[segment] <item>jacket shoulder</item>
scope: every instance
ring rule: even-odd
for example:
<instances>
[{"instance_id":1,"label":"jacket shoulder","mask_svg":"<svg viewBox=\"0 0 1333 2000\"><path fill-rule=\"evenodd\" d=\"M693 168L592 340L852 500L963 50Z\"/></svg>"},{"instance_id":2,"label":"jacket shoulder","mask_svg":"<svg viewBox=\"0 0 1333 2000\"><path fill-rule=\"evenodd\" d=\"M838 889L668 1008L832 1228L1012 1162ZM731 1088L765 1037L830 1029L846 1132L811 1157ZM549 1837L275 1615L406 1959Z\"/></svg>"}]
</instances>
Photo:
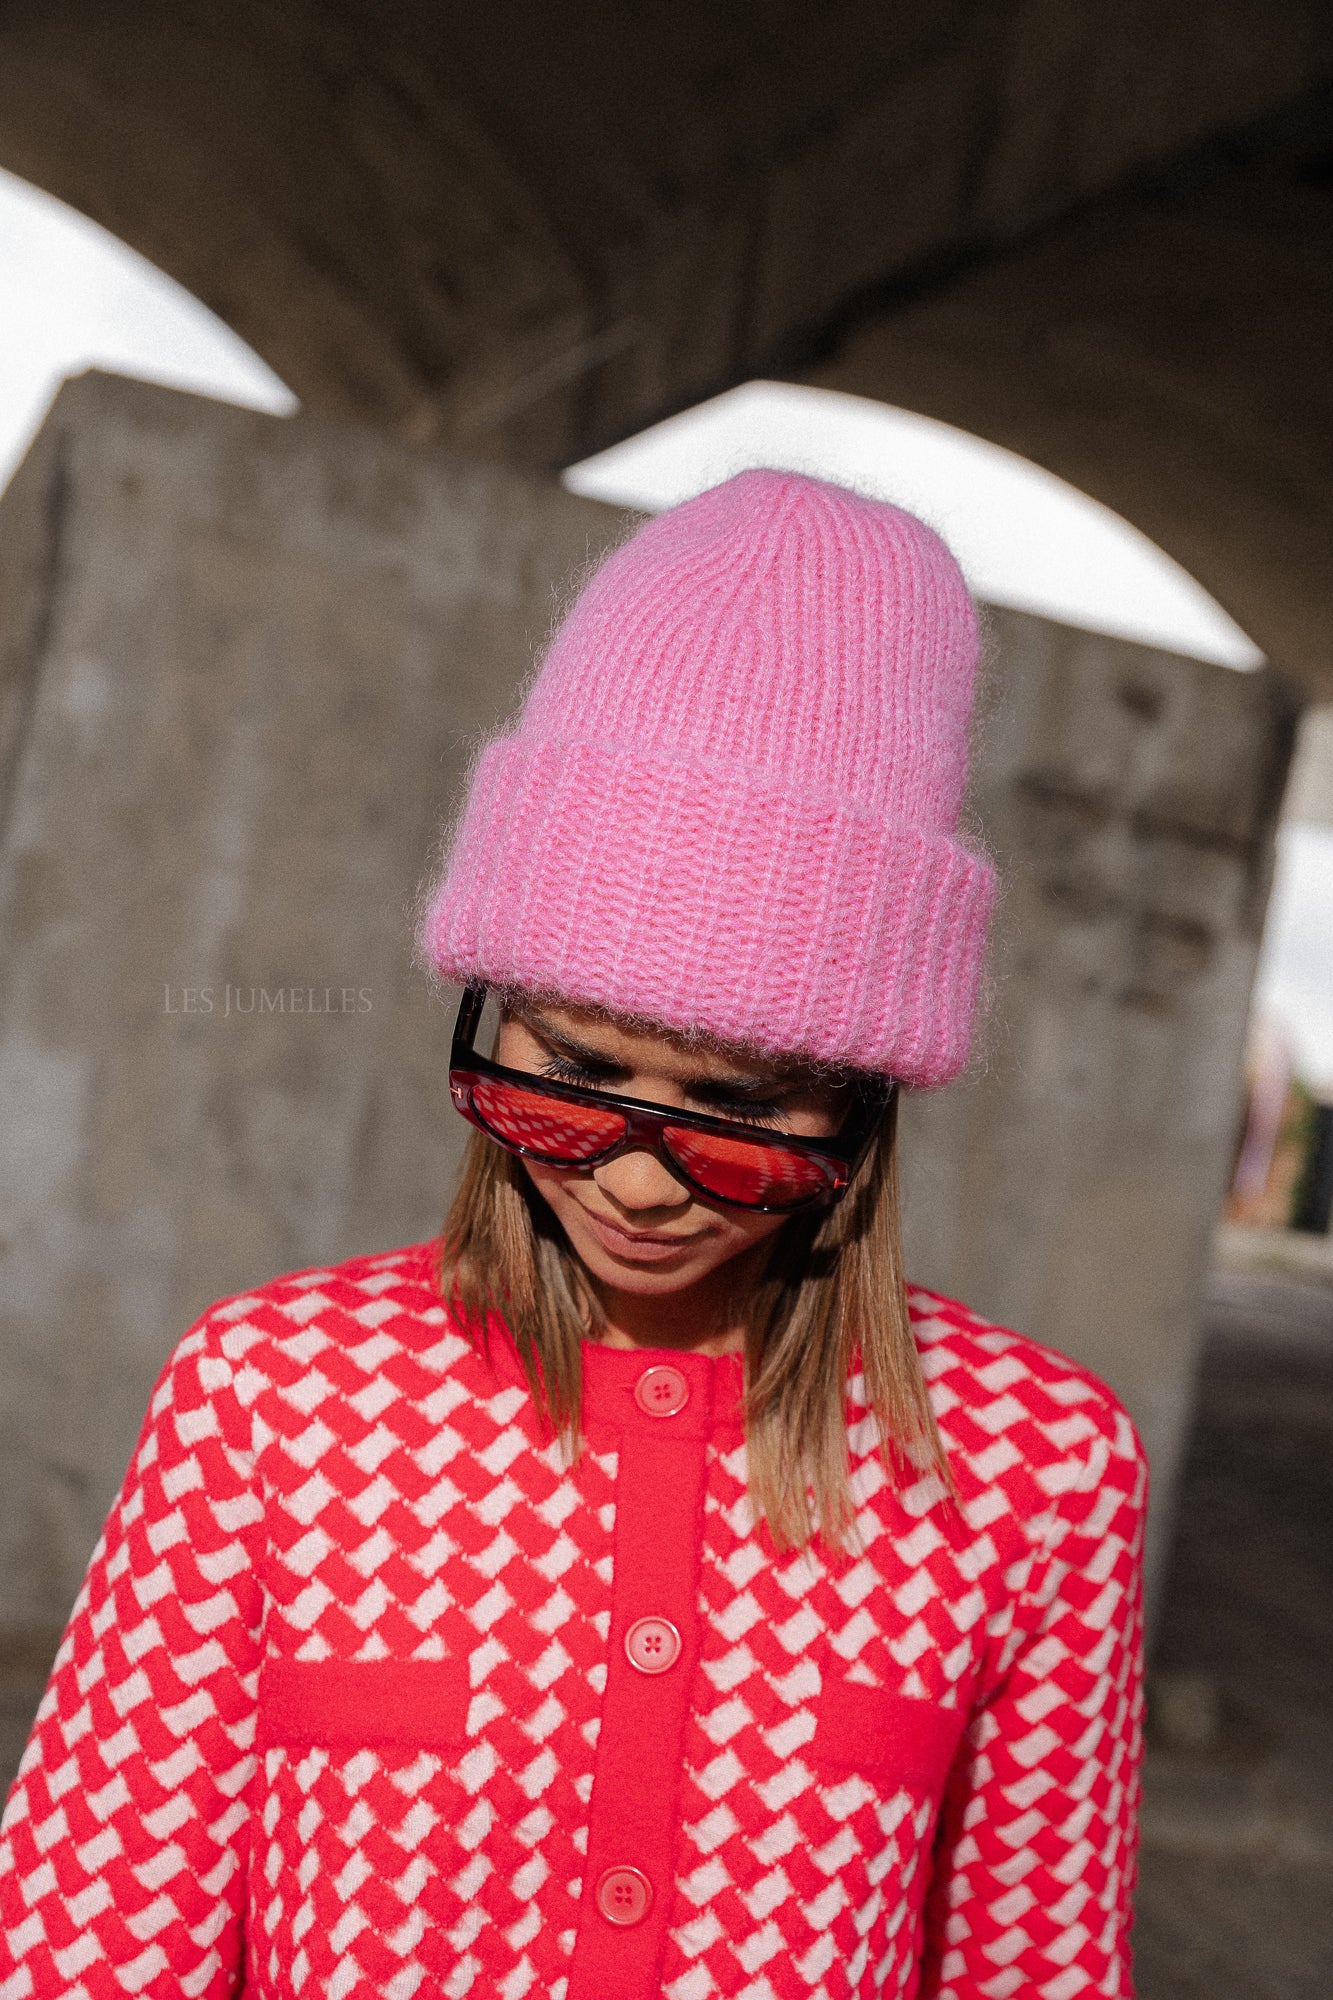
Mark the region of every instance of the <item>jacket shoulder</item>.
<instances>
[{"instance_id":1,"label":"jacket shoulder","mask_svg":"<svg viewBox=\"0 0 1333 2000\"><path fill-rule=\"evenodd\" d=\"M281 1274L247 1290L217 1299L199 1317L177 1348L177 1359L193 1353L214 1354L237 1366L277 1367L308 1362L315 1352L336 1348L357 1359L362 1370L385 1361L393 1351L456 1348L460 1355L472 1348L445 1305L438 1286L435 1242L428 1241Z\"/></svg>"},{"instance_id":2,"label":"jacket shoulder","mask_svg":"<svg viewBox=\"0 0 1333 2000\"><path fill-rule=\"evenodd\" d=\"M952 1464L967 1486L1027 1486L1034 1507L1110 1479L1142 1506L1146 1491L1146 1459L1136 1427L1117 1395L1094 1372L1063 1353L1013 1329L988 1320L964 1304L922 1287L908 1287L908 1303L929 1397Z\"/></svg>"},{"instance_id":3,"label":"jacket shoulder","mask_svg":"<svg viewBox=\"0 0 1333 2000\"><path fill-rule=\"evenodd\" d=\"M1099 1429L1112 1432L1130 1421L1121 1400L1103 1379L1068 1355L1016 1330L983 1317L963 1303L918 1286L908 1286L908 1307L927 1383L949 1383L954 1395L982 1403L1005 1391L1038 1407L1053 1405L1068 1410L1082 1409Z\"/></svg>"}]
</instances>

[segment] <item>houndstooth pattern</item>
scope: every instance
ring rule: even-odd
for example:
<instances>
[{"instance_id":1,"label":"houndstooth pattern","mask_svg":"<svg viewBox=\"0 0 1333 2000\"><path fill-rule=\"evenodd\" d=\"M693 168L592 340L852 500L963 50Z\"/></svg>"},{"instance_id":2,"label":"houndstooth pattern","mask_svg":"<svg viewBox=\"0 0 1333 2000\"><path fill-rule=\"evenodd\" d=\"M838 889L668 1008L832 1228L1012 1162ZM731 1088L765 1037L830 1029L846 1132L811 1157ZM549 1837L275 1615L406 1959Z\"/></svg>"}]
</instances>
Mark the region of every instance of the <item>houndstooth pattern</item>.
<instances>
[{"instance_id":1,"label":"houndstooth pattern","mask_svg":"<svg viewBox=\"0 0 1333 2000\"><path fill-rule=\"evenodd\" d=\"M213 1308L182 1342L155 1393L140 1445L81 1592L4 1819L0 1848L0 2000L134 1994L412 2000L416 1994L563 2000L578 1929L612 1616L618 1449L600 1430L571 1471L539 1425L513 1367L489 1367L447 1318L431 1280L429 1245L283 1279ZM708 1445L700 1562L701 1647L687 1719L660 1990L675 2000L828 2000L877 1994L968 2000L1130 1994L1126 1946L1139 1743L1138 1569L1145 1482L1138 1440L1110 1395L1070 1363L925 1293L911 1301L927 1376L959 1493L955 1506L933 1475L890 1476L877 1455L859 1381L850 1386L858 1547L779 1556L750 1522L743 1440L721 1425ZM456 1663L454 1744L257 1740L263 1660L319 1669L379 1663L388 1707L408 1663ZM937 1777L877 1754L858 1768L830 1753L833 1704L857 1726L904 1716L943 1746Z\"/></svg>"}]
</instances>

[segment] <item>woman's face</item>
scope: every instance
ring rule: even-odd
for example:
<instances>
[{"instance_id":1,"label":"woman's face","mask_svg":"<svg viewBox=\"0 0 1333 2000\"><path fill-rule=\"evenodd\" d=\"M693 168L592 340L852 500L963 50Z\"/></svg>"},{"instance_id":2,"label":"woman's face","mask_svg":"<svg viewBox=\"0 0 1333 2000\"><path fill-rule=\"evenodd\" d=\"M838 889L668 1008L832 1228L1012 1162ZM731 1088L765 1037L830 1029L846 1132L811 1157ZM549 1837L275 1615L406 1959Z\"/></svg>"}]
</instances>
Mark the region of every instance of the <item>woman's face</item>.
<instances>
[{"instance_id":1,"label":"woman's face","mask_svg":"<svg viewBox=\"0 0 1333 2000\"><path fill-rule=\"evenodd\" d=\"M503 1020L495 1057L507 1066L673 1108L682 1108L813 1138L831 1136L845 1118L849 1093L806 1070L609 1021L605 1016L558 1004L526 1003ZM614 1291L647 1297L673 1294L703 1284L724 1266L774 1235L786 1218L711 1203L677 1178L655 1154L635 1149L597 1167L557 1167L524 1160L525 1170L562 1225L573 1249L596 1280Z\"/></svg>"}]
</instances>

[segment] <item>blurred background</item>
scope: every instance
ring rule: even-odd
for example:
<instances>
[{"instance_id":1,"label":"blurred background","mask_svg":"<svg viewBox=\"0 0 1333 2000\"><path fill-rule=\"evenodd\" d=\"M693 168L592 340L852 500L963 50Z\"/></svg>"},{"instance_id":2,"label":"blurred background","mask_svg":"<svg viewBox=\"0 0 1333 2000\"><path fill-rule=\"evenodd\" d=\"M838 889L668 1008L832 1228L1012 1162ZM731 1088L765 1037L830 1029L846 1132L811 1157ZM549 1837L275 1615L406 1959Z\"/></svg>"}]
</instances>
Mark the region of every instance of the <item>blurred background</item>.
<instances>
[{"instance_id":1,"label":"blurred background","mask_svg":"<svg viewBox=\"0 0 1333 2000\"><path fill-rule=\"evenodd\" d=\"M424 1237L439 1224L460 1144L445 1083L449 1013L410 964L411 908L480 740L513 706L570 584L632 519L757 462L828 474L916 508L951 540L986 611L987 667L969 813L1006 877L985 1042L966 1080L906 1108L910 1271L1093 1365L1125 1398L1150 1450L1151 1723L1136 1953L1143 2000L1325 2000L1333 1975L1333 7L1328 0L924 0L922 5L424 5L415 0L46 5L0 18L0 1781L13 1772L62 1624L164 1357L205 1305L278 1273Z\"/></svg>"}]
</instances>

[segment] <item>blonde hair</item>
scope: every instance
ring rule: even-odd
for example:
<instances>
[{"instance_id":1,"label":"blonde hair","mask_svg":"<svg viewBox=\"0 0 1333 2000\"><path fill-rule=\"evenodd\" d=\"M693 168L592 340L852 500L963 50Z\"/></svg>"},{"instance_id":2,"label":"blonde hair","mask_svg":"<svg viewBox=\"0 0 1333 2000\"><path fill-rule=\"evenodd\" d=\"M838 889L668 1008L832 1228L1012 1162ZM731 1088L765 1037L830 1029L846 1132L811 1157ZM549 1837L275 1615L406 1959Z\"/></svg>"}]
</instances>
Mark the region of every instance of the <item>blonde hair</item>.
<instances>
[{"instance_id":1,"label":"blonde hair","mask_svg":"<svg viewBox=\"0 0 1333 2000\"><path fill-rule=\"evenodd\" d=\"M830 1210L789 1219L774 1236L763 1275L737 1307L744 1326L745 1420L750 1500L780 1549L800 1548L817 1531L834 1548L846 1547L852 1524L846 1421L847 1380L857 1355L889 1470L932 1467L952 1491L946 1456L928 1400L905 1296L900 1238L895 1098L845 1197ZM484 1339L493 1316L508 1326L534 1398L574 1458L579 1448L582 1340L598 1332L603 1317L594 1290L557 1221L517 1158L474 1130L458 1190L441 1232L439 1269L443 1294Z\"/></svg>"}]
</instances>

